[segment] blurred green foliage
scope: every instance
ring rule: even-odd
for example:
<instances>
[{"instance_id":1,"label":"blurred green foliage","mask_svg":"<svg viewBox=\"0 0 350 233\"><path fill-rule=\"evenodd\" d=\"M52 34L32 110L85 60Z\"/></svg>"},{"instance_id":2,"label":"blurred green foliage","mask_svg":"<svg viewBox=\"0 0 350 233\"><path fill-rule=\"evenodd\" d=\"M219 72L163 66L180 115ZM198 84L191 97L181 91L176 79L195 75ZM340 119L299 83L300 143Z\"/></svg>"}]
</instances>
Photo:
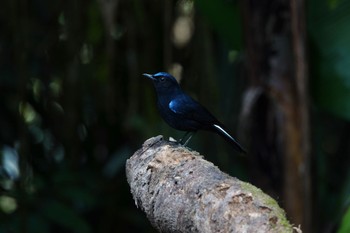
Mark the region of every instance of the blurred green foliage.
<instances>
[{"instance_id":1,"label":"blurred green foliage","mask_svg":"<svg viewBox=\"0 0 350 233\"><path fill-rule=\"evenodd\" d=\"M349 208L350 188L350 173L349 166L342 166L345 164L350 164L349 134L350 108L350 74L349 70L350 64L350 30L349 26L350 22L350 1L345 0L327 1L318 1L315 0L307 2L308 10L308 29L310 41L310 51L309 55L310 67L310 85L314 106L316 107L313 118L315 122L313 125L314 129L315 167L316 175L315 184L316 200L317 206L314 211L319 213L316 217L320 223L323 222L323 227L329 229L339 225L339 232L348 232L350 221L348 214L345 210Z\"/></svg>"},{"instance_id":2,"label":"blurred green foliage","mask_svg":"<svg viewBox=\"0 0 350 233\"><path fill-rule=\"evenodd\" d=\"M215 1L201 0L197 0L196 5L199 11L203 13L204 16L209 23L226 41L231 47L237 50L242 49L242 36L240 35L242 32L241 26L242 24L241 15L240 11L239 6L236 1Z\"/></svg>"},{"instance_id":3,"label":"blurred green foliage","mask_svg":"<svg viewBox=\"0 0 350 233\"><path fill-rule=\"evenodd\" d=\"M0 9L0 156L2 162L0 168L0 232L27 232L31 233L58 232L154 232L144 215L134 204L125 178L124 167L126 159L136 151L145 139L160 134L179 138L183 134L169 128L160 118L156 108L153 86L141 74L145 72L171 71L173 66L180 68L184 88L215 111L223 113L230 122L229 127L234 129L238 118L227 118L237 114L241 87L234 85L238 79L231 79L238 62L227 44L234 38L234 45L238 44L241 33L226 27L216 30L227 18L238 27L238 15L231 16L233 11L238 12L237 4L220 2L217 9L226 9L222 19L210 26L203 19L214 20L219 15L217 10L213 16L209 9L197 14L193 1L88 1L76 0L68 2L52 1L4 0ZM225 145L217 136L215 146L206 146L212 156L219 147L225 156L211 159L223 165L233 163L229 145L225 150L217 145ZM181 17L186 19L183 27L187 28L190 38L185 44L178 45L173 29L176 22ZM199 150L213 141L209 134L200 135L190 144ZM222 95L236 100L235 104L226 100L222 106L216 105ZM232 167L225 165L227 170L234 171ZM230 78L230 85L224 80Z\"/></svg>"},{"instance_id":4,"label":"blurred green foliage","mask_svg":"<svg viewBox=\"0 0 350 233\"><path fill-rule=\"evenodd\" d=\"M184 89L214 112L230 129L236 129L242 93L246 84L241 72L243 66L244 48L242 38L240 8L237 1L217 1L199 0L194 3L190 0L164 1L87 1L77 0L66 2L56 0L50 1L4 0L0 9L0 79L0 232L27 232L31 233L60 232L154 232L143 213L134 205L124 173L125 160L148 138L160 134L168 136L181 137L182 133L172 130L162 122L156 109L154 92L151 84L140 75L144 72L171 71L173 67L181 67L181 83ZM314 204L313 217L319 231L323 229L335 229L339 224L339 232L347 232L349 224L349 209L350 177L349 172L350 106L349 39L350 2L345 0L333 1L308 0L308 35L310 39L310 87L312 94L312 114L313 176ZM218 138L204 132L196 135L190 146L201 152L226 172L244 179L248 179L249 169L243 159L232 156L232 149ZM177 48L173 34L173 26L179 16L188 18L191 40L185 45Z\"/></svg>"},{"instance_id":5,"label":"blurred green foliage","mask_svg":"<svg viewBox=\"0 0 350 233\"><path fill-rule=\"evenodd\" d=\"M348 208L343 217L339 228L338 233L345 233L350 232L350 208Z\"/></svg>"},{"instance_id":6,"label":"blurred green foliage","mask_svg":"<svg viewBox=\"0 0 350 233\"><path fill-rule=\"evenodd\" d=\"M339 116L350 120L350 67L350 32L349 28L350 22L350 2L346 0L340 0L338 1L309 1L309 17L308 24L312 45L315 50L311 55L311 60L314 67L311 78L312 85L311 86L315 102L319 106ZM317 56L313 55L317 52Z\"/></svg>"}]
</instances>

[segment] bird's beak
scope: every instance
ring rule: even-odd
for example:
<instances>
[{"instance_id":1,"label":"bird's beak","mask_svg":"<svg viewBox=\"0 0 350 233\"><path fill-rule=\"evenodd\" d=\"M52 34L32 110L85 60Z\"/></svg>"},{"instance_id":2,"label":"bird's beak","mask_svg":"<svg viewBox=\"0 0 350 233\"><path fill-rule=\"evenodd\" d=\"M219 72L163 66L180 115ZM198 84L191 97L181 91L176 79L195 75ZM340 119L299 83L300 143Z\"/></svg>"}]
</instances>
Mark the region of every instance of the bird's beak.
<instances>
[{"instance_id":1,"label":"bird's beak","mask_svg":"<svg viewBox=\"0 0 350 233\"><path fill-rule=\"evenodd\" d=\"M145 73L143 74L142 75L152 80L155 80L155 78L150 74Z\"/></svg>"}]
</instances>

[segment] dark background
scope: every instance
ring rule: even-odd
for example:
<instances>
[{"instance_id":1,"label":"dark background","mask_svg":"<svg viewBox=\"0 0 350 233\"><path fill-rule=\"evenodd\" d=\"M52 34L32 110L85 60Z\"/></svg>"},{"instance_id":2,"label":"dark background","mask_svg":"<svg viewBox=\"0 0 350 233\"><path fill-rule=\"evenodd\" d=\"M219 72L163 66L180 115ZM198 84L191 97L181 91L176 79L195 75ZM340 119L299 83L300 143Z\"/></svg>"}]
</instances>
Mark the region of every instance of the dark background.
<instances>
[{"instance_id":1,"label":"dark background","mask_svg":"<svg viewBox=\"0 0 350 233\"><path fill-rule=\"evenodd\" d=\"M125 161L149 138L160 134L180 138L182 133L172 129L161 120L156 108L153 85L140 74L167 71L176 76L187 93L199 101L218 117L249 152L245 157L239 156L221 137L205 132L198 132L189 144L225 172L256 185L274 197L286 211L292 223L300 225L304 232L350 232L350 226L350 43L350 0L309 0L306 6L303 1L273 0L269 1L201 0L146 0L75 0L71 1L17 0L2 0L0 11L0 232L42 233L47 232L155 232L143 213L135 205L129 190L124 171Z\"/></svg>"}]
</instances>

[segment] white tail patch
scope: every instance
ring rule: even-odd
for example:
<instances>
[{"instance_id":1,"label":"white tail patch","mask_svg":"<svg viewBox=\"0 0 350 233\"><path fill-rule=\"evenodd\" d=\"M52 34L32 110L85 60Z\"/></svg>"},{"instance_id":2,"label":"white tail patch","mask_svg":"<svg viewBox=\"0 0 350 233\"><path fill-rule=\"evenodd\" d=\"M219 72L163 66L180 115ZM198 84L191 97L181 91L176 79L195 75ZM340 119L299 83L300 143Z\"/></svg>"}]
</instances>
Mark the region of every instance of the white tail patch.
<instances>
[{"instance_id":1,"label":"white tail patch","mask_svg":"<svg viewBox=\"0 0 350 233\"><path fill-rule=\"evenodd\" d=\"M226 139L231 141L236 149L240 152L246 153L245 151L233 137L225 130L220 126L216 124L213 124L213 125L218 131L216 132L220 134L220 135L225 137Z\"/></svg>"},{"instance_id":2,"label":"white tail patch","mask_svg":"<svg viewBox=\"0 0 350 233\"><path fill-rule=\"evenodd\" d=\"M221 127L218 125L214 124L213 126L219 130L223 133L228 137L234 141L236 142L236 140L228 133Z\"/></svg>"}]
</instances>

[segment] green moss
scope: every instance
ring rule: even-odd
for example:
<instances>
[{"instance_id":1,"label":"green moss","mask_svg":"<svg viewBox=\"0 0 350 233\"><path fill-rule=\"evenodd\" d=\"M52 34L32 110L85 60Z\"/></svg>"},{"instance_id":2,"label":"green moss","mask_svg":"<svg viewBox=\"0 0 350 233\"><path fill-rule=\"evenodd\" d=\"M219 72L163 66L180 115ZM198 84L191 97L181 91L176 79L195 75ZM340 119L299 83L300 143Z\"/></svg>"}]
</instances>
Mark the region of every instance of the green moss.
<instances>
[{"instance_id":1,"label":"green moss","mask_svg":"<svg viewBox=\"0 0 350 233\"><path fill-rule=\"evenodd\" d=\"M286 230L290 230L290 232L294 232L292 226L289 222L286 217L285 212L278 204L275 200L268 195L266 194L260 189L250 184L245 182L241 182L241 185L242 189L248 192L251 192L254 197L260 201L262 205L267 207L271 209L271 211L270 215L272 216L276 216L278 219L278 225L281 227L285 228ZM271 223L271 225L273 228L278 226L276 224L272 225Z\"/></svg>"}]
</instances>

